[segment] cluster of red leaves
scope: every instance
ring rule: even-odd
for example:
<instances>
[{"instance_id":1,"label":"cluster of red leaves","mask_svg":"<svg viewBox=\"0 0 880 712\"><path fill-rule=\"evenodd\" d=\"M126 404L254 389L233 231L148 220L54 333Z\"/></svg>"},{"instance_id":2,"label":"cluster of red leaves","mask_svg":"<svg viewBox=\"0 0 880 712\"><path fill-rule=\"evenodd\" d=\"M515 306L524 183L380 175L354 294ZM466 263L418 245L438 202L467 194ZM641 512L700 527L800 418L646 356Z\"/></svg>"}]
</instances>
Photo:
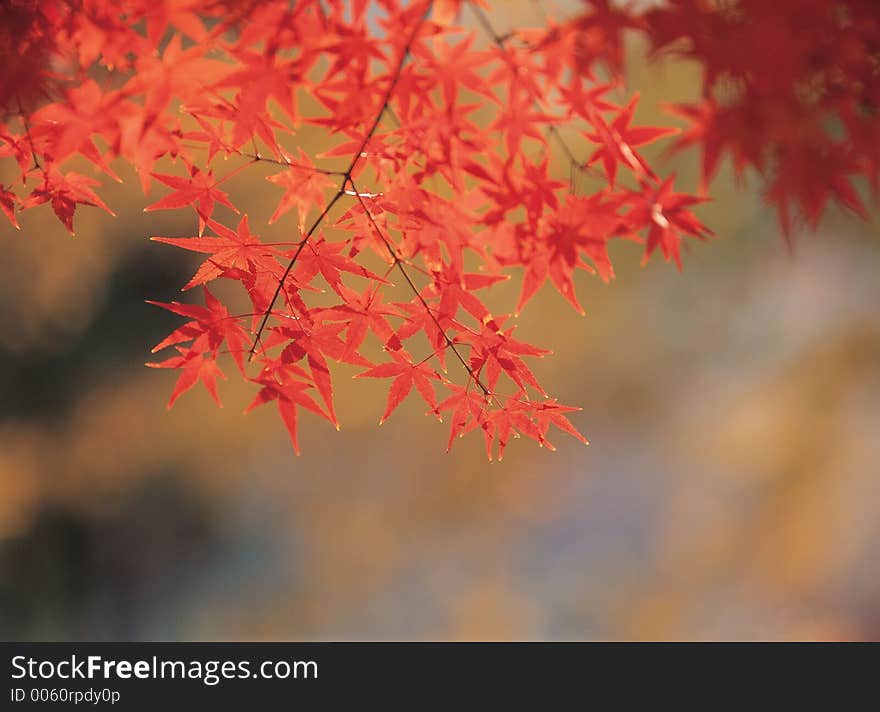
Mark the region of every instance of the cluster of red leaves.
<instances>
[{"instance_id":1,"label":"cluster of red leaves","mask_svg":"<svg viewBox=\"0 0 880 712\"><path fill-rule=\"evenodd\" d=\"M880 8L875 0L743 0L732 2L707 2L703 0L673 0L646 14L644 21L655 49L679 52L698 61L703 67L702 102L669 107L692 124L674 145L675 150L695 145L702 149L702 177L704 184L711 180L723 155L730 154L737 174L753 168L765 179L767 199L776 206L785 236L790 236L795 217L802 217L811 228L816 226L830 198L865 218L865 209L850 179L858 175L867 178L876 198L880 173Z\"/></svg>"},{"instance_id":2,"label":"cluster of red leaves","mask_svg":"<svg viewBox=\"0 0 880 712\"><path fill-rule=\"evenodd\" d=\"M556 28L554 41L567 45L579 59L581 71L589 77L597 61L616 74L623 70L623 31L630 30L644 34L655 53L671 52L698 62L702 70L702 97L698 103L670 105L667 110L691 124L672 146L672 152L696 145L702 151L702 191L716 174L723 156L730 155L737 177L752 168L764 180L766 200L776 207L784 234L790 239L796 219L815 229L830 198L866 219L866 210L850 179L860 176L866 178L876 198L880 185L880 14L876 0L667 0L641 14L608 0L589 0L583 13Z\"/></svg>"},{"instance_id":3,"label":"cluster of red leaves","mask_svg":"<svg viewBox=\"0 0 880 712\"><path fill-rule=\"evenodd\" d=\"M111 163L120 157L136 167L145 192L155 181L167 190L148 210L192 209L198 217L198 236L153 239L206 256L185 290L202 285L206 306L156 303L189 320L154 348L178 353L153 366L181 371L170 403L200 380L217 401L218 358L227 355L258 391L251 408L274 401L297 449L297 417L302 407L336 424L331 363L348 363L363 369L359 376L391 380L383 421L412 392L424 401L429 413L451 419L450 437L482 430L490 457L495 442L499 458L511 436L524 435L545 446L551 425L586 442L566 418L574 409L547 396L528 363L549 352L515 338L509 316L490 313L483 296L495 283L522 274L518 313L547 280L580 312L573 279L576 269L612 278L608 244L614 238L634 239L680 263L681 240L710 234L690 210L701 198L674 191L674 176L660 177L640 153L640 147L674 132L635 124L636 98L620 103L608 97L623 64L622 31L648 28L660 45L686 34L707 64L707 88L731 72L732 56L708 45L706 23L733 23L726 11L678 2L643 17L596 0L574 21L498 36L484 0L299 0L11 0L3 9L14 21L4 47L10 81L0 85L0 155L18 163L25 193L0 185L0 205L14 224L20 209L47 202L71 232L77 204L109 209L94 190L100 182L69 170L68 161L78 156L115 179ZM732 151L738 162L766 169L769 150L777 163L796 160L786 153L807 129L785 143L778 127L750 134L762 150L747 150L745 133L731 129L712 103L714 114L694 109L695 125L679 142L703 144L708 179L723 148ZM278 167L268 180L281 194L270 221L288 221L292 239L276 244L262 240L222 188L231 175L259 161ZM876 156L865 120L853 120L848 142L862 141L844 156L835 152L810 175L828 179L825 189L802 173L776 181L771 192L782 207L829 191L851 207L858 204L840 171L855 170L853 151ZM764 92L741 106L779 113L799 92L766 88L748 65L739 74L750 91ZM602 188L585 195L576 181L557 181L547 147L556 141L576 170L602 177ZM207 289L217 279L240 283L252 306L246 315L233 313ZM322 154L307 155L295 139L304 126L316 126L339 139ZM578 129L594 149L578 161L558 129L562 125ZM454 24L467 5L483 29L489 48ZM856 73L861 36L853 29L847 76ZM409 300L396 302L389 287L393 272L409 290ZM869 101L868 89L846 81L852 105ZM156 173L154 164L164 156L177 160L177 173ZM239 165L218 175L216 157L237 158ZM813 12L826 5L861 7L870 3L809 3ZM598 66L611 71L611 81L597 81ZM461 377L446 375L450 360ZM804 68L791 66L789 80Z\"/></svg>"}]
</instances>

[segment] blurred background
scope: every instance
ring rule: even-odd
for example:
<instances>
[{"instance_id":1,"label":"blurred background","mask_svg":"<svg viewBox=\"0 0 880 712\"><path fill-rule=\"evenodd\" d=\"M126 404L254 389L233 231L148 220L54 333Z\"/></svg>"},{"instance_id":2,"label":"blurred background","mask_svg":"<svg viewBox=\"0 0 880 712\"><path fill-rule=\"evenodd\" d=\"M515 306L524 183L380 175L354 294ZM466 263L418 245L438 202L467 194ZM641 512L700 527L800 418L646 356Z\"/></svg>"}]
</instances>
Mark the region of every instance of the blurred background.
<instances>
[{"instance_id":1,"label":"blurred background","mask_svg":"<svg viewBox=\"0 0 880 712\"><path fill-rule=\"evenodd\" d=\"M306 415L301 424L302 457L295 457L274 408L241 415L252 393L234 377L220 386L226 408L218 409L202 389L189 393L169 412L164 408L176 374L144 368L151 347L179 322L143 300L199 299L178 293L198 262L181 251L147 241L150 235L191 235L196 223L186 210L143 214L144 199L130 173L103 194L118 218L85 207L76 211L77 237L69 238L48 207L24 213L20 233L1 223L0 285L0 639L21 639L379 639L529 640L534 639L880 639L880 238L876 216L871 225L830 209L816 234L800 233L792 252L783 244L773 211L761 205L758 181L736 186L726 165L700 215L719 238L689 247L682 273L656 258L641 268L641 246L625 243L614 248L618 278L608 286L582 275L577 290L589 314L582 319L548 286L519 317L519 337L555 350L535 368L550 393L585 409L572 418L593 445L556 436L556 454L516 440L502 463L487 463L480 436L465 438L445 455L446 430L410 400L380 429L386 383L336 379L341 433ZM667 58L646 64L643 46L630 45L629 85L642 91L640 123L676 125L652 106L695 98L697 67ZM237 205L247 205L253 229L264 226L279 195L256 166L229 183ZM658 164L694 188L699 156L691 153ZM528 3L518 3L497 25L537 21ZM514 305L516 286L496 296L499 309Z\"/></svg>"}]
</instances>

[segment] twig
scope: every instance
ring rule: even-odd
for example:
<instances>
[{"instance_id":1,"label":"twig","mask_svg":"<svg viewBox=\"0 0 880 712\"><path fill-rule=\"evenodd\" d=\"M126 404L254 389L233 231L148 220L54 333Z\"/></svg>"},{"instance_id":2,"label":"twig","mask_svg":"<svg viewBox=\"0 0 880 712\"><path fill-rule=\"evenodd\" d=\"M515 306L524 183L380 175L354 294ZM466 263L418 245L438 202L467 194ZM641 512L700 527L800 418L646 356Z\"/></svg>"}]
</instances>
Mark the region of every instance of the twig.
<instances>
[{"instance_id":1,"label":"twig","mask_svg":"<svg viewBox=\"0 0 880 712\"><path fill-rule=\"evenodd\" d=\"M19 98L17 98L18 107L20 119L21 119L29 145L34 166L32 167L39 169L45 176L46 172L39 159L36 152L29 121Z\"/></svg>"},{"instance_id":2,"label":"twig","mask_svg":"<svg viewBox=\"0 0 880 712\"><path fill-rule=\"evenodd\" d=\"M310 238L336 203L345 193L346 186L351 180L352 173L364 155L367 145L374 135L388 106L394 90L400 78L402 70L410 51L411 46L429 13L433 4L433 0L427 0L425 8L419 19L415 24L402 49L400 58L384 96L381 106L348 167L342 174L342 181L337 191L305 235L301 244L291 258L277 286L272 299L264 314L251 346L249 360L253 359L255 350L277 299L282 289L284 282L295 264L296 260Z\"/></svg>"},{"instance_id":3,"label":"twig","mask_svg":"<svg viewBox=\"0 0 880 712\"><path fill-rule=\"evenodd\" d=\"M580 172L589 174L598 172L594 169L585 165L575 157L574 153L556 126L551 124L546 127L546 132L553 137L563 152L573 168ZM506 41L511 37L511 32L504 36L498 34L485 12L477 4L471 4L470 6L478 22L489 37L498 47L504 50ZM534 106L538 109L542 109L537 100L533 99Z\"/></svg>"},{"instance_id":4,"label":"twig","mask_svg":"<svg viewBox=\"0 0 880 712\"><path fill-rule=\"evenodd\" d=\"M443 327L407 271L403 262L392 245L375 220L352 179L348 177L348 182L374 230L386 248L394 263L442 336L446 344L452 351L473 380L487 398L492 394L469 365Z\"/></svg>"}]
</instances>

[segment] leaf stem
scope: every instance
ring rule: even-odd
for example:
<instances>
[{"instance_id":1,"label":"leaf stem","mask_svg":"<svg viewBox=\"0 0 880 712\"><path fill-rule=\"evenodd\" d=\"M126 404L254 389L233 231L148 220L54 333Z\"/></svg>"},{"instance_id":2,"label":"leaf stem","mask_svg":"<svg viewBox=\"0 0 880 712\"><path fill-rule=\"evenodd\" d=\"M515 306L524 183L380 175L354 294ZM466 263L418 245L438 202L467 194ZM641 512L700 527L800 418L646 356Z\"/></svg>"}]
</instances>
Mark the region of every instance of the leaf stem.
<instances>
[{"instance_id":1,"label":"leaf stem","mask_svg":"<svg viewBox=\"0 0 880 712\"><path fill-rule=\"evenodd\" d=\"M481 381L478 376L464 358L435 315L427 302L405 268L403 262L398 256L386 235L381 230L364 201L363 196L358 190L353 180L349 177L348 182L351 186L369 221L378 236L385 246L398 269L415 295L426 311L436 327L442 335L444 340L473 380L487 398L491 395L489 390Z\"/></svg>"},{"instance_id":2,"label":"leaf stem","mask_svg":"<svg viewBox=\"0 0 880 712\"><path fill-rule=\"evenodd\" d=\"M418 33L429 14L434 0L427 0L423 12L413 27L402 49L399 60L383 98L382 103L370 127L352 158L348 167L342 174L342 180L339 188L305 235L302 242L293 255L281 277L271 300L265 312L255 336L249 352L249 361L253 359L256 348L285 280L294 266L298 257L310 238L336 203L345 193L346 185L351 182L353 172L364 155L367 145L374 135L390 102L391 97L400 77L411 47Z\"/></svg>"}]
</instances>

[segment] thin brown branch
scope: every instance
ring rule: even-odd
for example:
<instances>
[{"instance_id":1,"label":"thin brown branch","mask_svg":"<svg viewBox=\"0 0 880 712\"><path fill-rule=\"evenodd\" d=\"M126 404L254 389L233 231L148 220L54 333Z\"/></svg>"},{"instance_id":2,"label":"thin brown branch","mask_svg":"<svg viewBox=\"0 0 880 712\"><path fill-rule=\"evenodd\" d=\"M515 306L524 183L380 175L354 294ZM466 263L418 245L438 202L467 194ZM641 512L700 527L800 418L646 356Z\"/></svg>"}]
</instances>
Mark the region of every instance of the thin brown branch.
<instances>
[{"instance_id":1,"label":"thin brown branch","mask_svg":"<svg viewBox=\"0 0 880 712\"><path fill-rule=\"evenodd\" d=\"M577 159L573 151L559 131L557 127L551 124L546 127L547 133L552 136L566 157L573 169L583 173L589 174L598 172ZM485 12L477 4L471 4L470 6L477 20L487 35L500 49L504 50L507 40L514 36L514 32L503 36L498 34ZM534 105L538 110L542 109L537 100L533 100Z\"/></svg>"},{"instance_id":2,"label":"thin brown branch","mask_svg":"<svg viewBox=\"0 0 880 712\"><path fill-rule=\"evenodd\" d=\"M443 327L407 271L401 259L388 238L383 232L375 220L353 180L349 177L348 182L351 186L372 227L386 248L394 263L442 336L448 348L450 348L472 379L487 398L491 395L489 389L485 386L458 349L452 339Z\"/></svg>"},{"instance_id":3,"label":"thin brown branch","mask_svg":"<svg viewBox=\"0 0 880 712\"><path fill-rule=\"evenodd\" d=\"M331 176L343 177L345 175L344 171L338 170L333 170L312 166L307 166L287 159L281 160L263 155L257 150L251 153L234 149L230 147L228 151L242 157L248 158L255 162L263 162L289 168Z\"/></svg>"},{"instance_id":4,"label":"thin brown branch","mask_svg":"<svg viewBox=\"0 0 880 712\"><path fill-rule=\"evenodd\" d=\"M249 361L253 358L256 347L260 340L263 331L285 282L295 264L297 259L312 235L320 225L323 220L344 193L344 189L340 187L318 217L312 224L294 253L280 278L271 300L263 315L260 325L256 333L249 352Z\"/></svg>"},{"instance_id":5,"label":"thin brown branch","mask_svg":"<svg viewBox=\"0 0 880 712\"><path fill-rule=\"evenodd\" d=\"M277 299L282 289L284 282L295 264L298 257L310 238L339 199L345 192L346 184L351 182L351 176L364 154L367 145L374 135L388 107L394 90L399 80L412 45L418 33L429 14L434 0L427 0L424 10L415 24L402 49L399 60L375 118L354 155L347 169L343 172L340 187L305 235L301 244L291 258L282 276L262 319L251 346L249 360L253 359L255 350Z\"/></svg>"},{"instance_id":6,"label":"thin brown branch","mask_svg":"<svg viewBox=\"0 0 880 712\"><path fill-rule=\"evenodd\" d=\"M38 158L35 147L31 131L30 123L27 115L23 108L20 99L17 99L19 114L31 152L31 156L33 161L34 166L33 167L43 172L45 177L45 170Z\"/></svg>"}]
</instances>

